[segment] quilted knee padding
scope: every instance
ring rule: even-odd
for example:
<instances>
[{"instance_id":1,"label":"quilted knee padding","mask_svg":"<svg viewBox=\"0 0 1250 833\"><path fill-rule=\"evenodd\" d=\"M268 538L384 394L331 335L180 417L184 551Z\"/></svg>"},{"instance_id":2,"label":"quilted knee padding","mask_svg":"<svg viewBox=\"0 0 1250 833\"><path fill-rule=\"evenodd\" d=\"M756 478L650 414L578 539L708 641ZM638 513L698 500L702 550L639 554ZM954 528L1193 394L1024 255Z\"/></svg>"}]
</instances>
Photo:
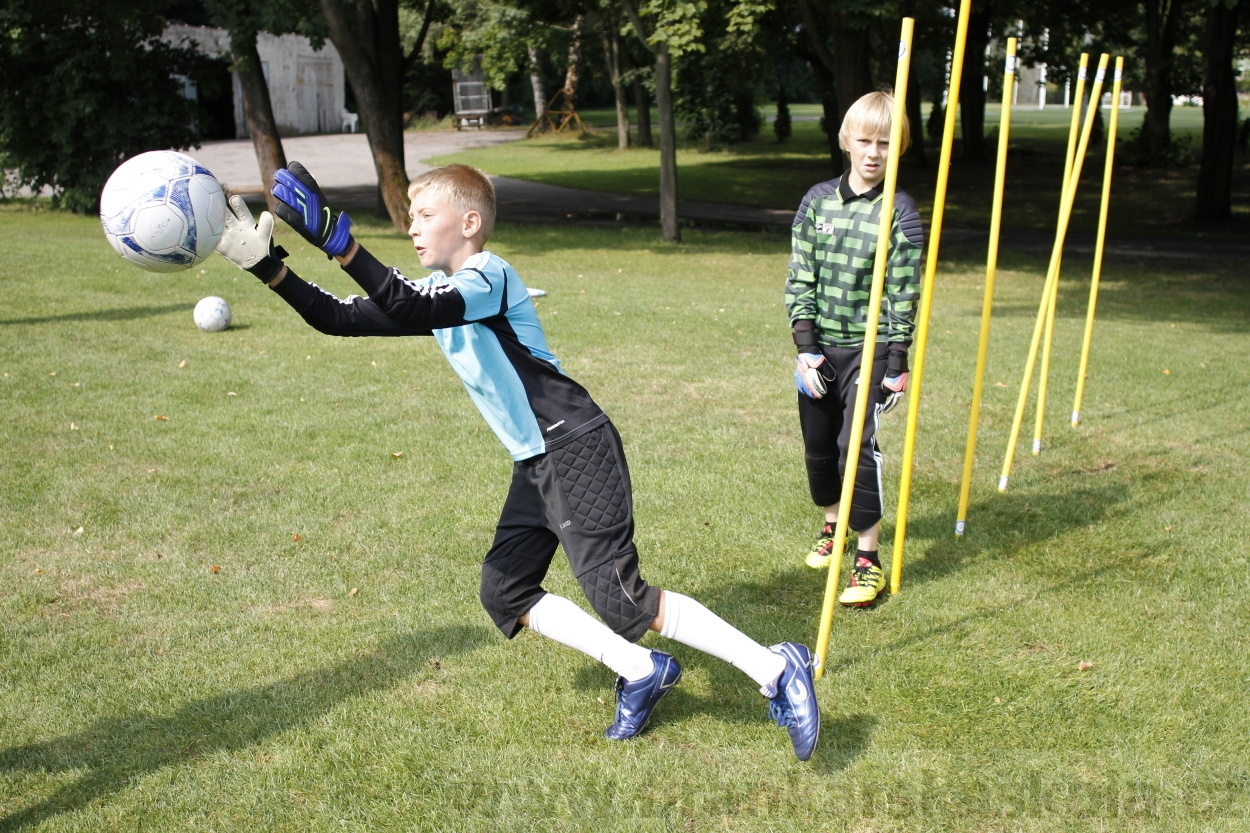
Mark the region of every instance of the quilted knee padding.
<instances>
[{"instance_id":1,"label":"quilted knee padding","mask_svg":"<svg viewBox=\"0 0 1250 833\"><path fill-rule=\"evenodd\" d=\"M592 431L562 447L554 453L557 474L563 486L571 511L587 530L600 530L614 527L627 519L629 512L627 488L620 465L603 465L604 458L616 454L604 431Z\"/></svg>"}]
</instances>

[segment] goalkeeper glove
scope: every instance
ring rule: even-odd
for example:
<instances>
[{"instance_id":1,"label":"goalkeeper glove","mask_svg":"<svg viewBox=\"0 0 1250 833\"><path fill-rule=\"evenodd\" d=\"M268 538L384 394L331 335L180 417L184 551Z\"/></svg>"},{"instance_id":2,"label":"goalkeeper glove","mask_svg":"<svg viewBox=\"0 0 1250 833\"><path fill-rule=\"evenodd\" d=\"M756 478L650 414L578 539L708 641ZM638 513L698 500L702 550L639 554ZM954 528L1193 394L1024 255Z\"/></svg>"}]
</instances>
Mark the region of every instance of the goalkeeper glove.
<instances>
[{"instance_id":1,"label":"goalkeeper glove","mask_svg":"<svg viewBox=\"0 0 1250 833\"><path fill-rule=\"evenodd\" d=\"M908 387L909 375L907 361L907 354L905 350L891 350L888 354L886 375L881 386L884 394L881 411L882 414L887 413L893 409L902 398Z\"/></svg>"},{"instance_id":2,"label":"goalkeeper glove","mask_svg":"<svg viewBox=\"0 0 1250 833\"><path fill-rule=\"evenodd\" d=\"M288 168L278 169L274 175L275 183L272 194L280 202L276 207L277 214L309 242L332 257L345 254L351 246L351 220L345 212L334 215L323 192L311 174L298 162L291 162Z\"/></svg>"},{"instance_id":3,"label":"goalkeeper glove","mask_svg":"<svg viewBox=\"0 0 1250 833\"><path fill-rule=\"evenodd\" d=\"M262 212L259 222L253 220L252 214L241 196L235 195L229 198L223 233L216 247L216 251L233 264L255 275L263 282L268 283L283 269L283 260L288 254L285 249L274 244L272 234L274 218L268 211Z\"/></svg>"},{"instance_id":4,"label":"goalkeeper glove","mask_svg":"<svg viewBox=\"0 0 1250 833\"><path fill-rule=\"evenodd\" d=\"M795 382L798 392L813 399L819 399L827 392L826 372L832 381L832 368L821 353L799 353L797 357L797 363L794 375Z\"/></svg>"}]
</instances>

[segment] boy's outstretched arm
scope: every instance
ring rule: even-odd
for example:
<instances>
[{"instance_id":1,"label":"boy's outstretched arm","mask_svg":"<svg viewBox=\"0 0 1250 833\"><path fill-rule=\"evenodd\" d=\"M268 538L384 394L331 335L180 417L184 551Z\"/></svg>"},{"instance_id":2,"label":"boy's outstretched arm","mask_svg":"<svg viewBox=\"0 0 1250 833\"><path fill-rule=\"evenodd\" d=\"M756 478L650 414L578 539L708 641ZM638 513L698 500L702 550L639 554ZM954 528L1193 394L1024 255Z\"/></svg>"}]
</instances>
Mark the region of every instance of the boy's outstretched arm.
<instances>
[{"instance_id":1,"label":"boy's outstretched arm","mask_svg":"<svg viewBox=\"0 0 1250 833\"><path fill-rule=\"evenodd\" d=\"M402 327L389 319L372 301L356 296L341 300L316 286L305 282L281 261L288 253L281 247L275 245L272 238L273 215L263 211L258 221L254 221L250 211L241 197L236 195L230 198L222 237L216 249L224 258L256 276L278 294L303 317L308 324L323 333L342 336L390 336L431 334Z\"/></svg>"},{"instance_id":2,"label":"boy's outstretched arm","mask_svg":"<svg viewBox=\"0 0 1250 833\"><path fill-rule=\"evenodd\" d=\"M466 324L466 302L459 289L449 284L412 283L394 269L384 266L353 238L350 232L351 222L345 212L334 213L316 180L301 163L292 161L288 167L275 172L275 183L272 193L279 203L276 210L280 217L312 244L339 261L342 267L361 287L386 317L410 334Z\"/></svg>"}]
</instances>

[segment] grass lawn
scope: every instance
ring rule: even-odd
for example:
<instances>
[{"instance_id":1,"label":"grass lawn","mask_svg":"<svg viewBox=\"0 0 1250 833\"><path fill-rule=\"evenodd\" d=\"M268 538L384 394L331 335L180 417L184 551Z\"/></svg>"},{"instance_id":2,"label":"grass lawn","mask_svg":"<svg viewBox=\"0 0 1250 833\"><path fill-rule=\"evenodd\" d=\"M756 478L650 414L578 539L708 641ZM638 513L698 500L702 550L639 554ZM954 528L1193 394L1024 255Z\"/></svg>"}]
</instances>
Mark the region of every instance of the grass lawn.
<instances>
[{"instance_id":1,"label":"grass lawn","mask_svg":"<svg viewBox=\"0 0 1250 833\"><path fill-rule=\"evenodd\" d=\"M833 176L827 141L816 120L820 109L814 105L795 105L792 139L779 145L767 124L758 139L709 153L689 143L678 150L678 186L680 199L794 210L810 185ZM659 197L659 150L641 149L617 150L614 122L590 119L599 128L584 137L545 137L462 152L430 161L438 165L456 161L480 167L492 174L598 191ZM1226 228L1213 230L1183 222L1193 205L1197 175L1196 164L1162 171L1120 166L1114 176L1109 217L1109 235L1245 236L1250 233L1250 163L1239 157L1234 192L1234 221ZM1054 105L1041 111L1028 107L1013 108L1003 221L1004 229L1054 233L1071 111ZM960 140L950 169L945 222L952 227L989 228L1000 107L987 107L988 159L974 165L959 160ZM1104 166L1104 145L1088 151L1070 227L1074 233L1092 233L1097 227ZM900 187L917 197L926 223L931 219L940 143L930 142L927 168L906 165L900 172ZM1173 110L1172 125L1176 139L1196 149L1201 145L1202 109L1179 106ZM1122 110L1119 133L1121 150L1143 117L1144 107Z\"/></svg>"},{"instance_id":2,"label":"grass lawn","mask_svg":"<svg viewBox=\"0 0 1250 833\"><path fill-rule=\"evenodd\" d=\"M935 302L903 591L869 611L838 612L821 696L823 743L810 764L798 763L751 682L729 666L649 634L644 643L673 649L688 673L638 741L616 745L599 736L613 715L612 675L593 661L527 632L510 644L495 631L477 601L479 567L509 480L510 462L430 340L331 339L314 333L277 298L218 257L188 275L145 275L120 262L92 220L16 205L0 205L0 281L6 301L0 325L0 831L575 831L1245 831L1250 825L1249 709L1250 542L1248 538L1247 287L1243 263L1108 260L1081 428L1068 427L1089 262L1066 260L1044 455L1017 459L1008 494L994 490L1045 265L1041 258L1003 252L969 534L953 538L982 284L981 254L947 248ZM681 246L664 245L652 231L502 225L492 246L549 295L538 302L554 350L613 416L629 450L645 576L697 597L760 641L814 640L825 581L800 562L818 523L805 489L781 286L788 246L785 236L689 230ZM236 325L222 334L201 334L190 322L194 303L213 293L233 303ZM343 295L348 279L287 232L294 268ZM358 236L385 261L416 265L404 239L364 218ZM883 424L888 506L893 506L904 417ZM557 563L548 587L584 603L566 568Z\"/></svg>"}]
</instances>

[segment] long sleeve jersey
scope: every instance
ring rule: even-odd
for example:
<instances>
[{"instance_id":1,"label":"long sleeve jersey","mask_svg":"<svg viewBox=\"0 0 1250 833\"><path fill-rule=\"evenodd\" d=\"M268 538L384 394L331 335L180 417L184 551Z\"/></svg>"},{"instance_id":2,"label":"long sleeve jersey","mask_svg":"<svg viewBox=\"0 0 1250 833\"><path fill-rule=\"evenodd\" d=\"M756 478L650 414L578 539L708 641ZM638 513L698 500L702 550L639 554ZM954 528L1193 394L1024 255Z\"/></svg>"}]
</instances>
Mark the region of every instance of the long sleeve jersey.
<instances>
[{"instance_id":1,"label":"long sleeve jersey","mask_svg":"<svg viewBox=\"0 0 1250 833\"><path fill-rule=\"evenodd\" d=\"M369 296L340 299L291 272L273 289L315 329L336 336L432 336L461 380L475 405L515 460L527 459L560 447L609 419L580 384L566 375L548 345L529 293L512 266L487 250L473 256L453 276L438 271L416 282L383 265L362 247L344 269Z\"/></svg>"},{"instance_id":2,"label":"long sleeve jersey","mask_svg":"<svg viewBox=\"0 0 1250 833\"><path fill-rule=\"evenodd\" d=\"M864 340L877 244L883 189L882 184L861 195L854 194L845 175L813 186L801 201L792 226L792 250L785 290L786 305L791 327L804 320L817 331L820 346L861 347ZM924 234L915 200L903 191L896 191L889 254L876 341L909 348L920 287L919 263Z\"/></svg>"}]
</instances>

